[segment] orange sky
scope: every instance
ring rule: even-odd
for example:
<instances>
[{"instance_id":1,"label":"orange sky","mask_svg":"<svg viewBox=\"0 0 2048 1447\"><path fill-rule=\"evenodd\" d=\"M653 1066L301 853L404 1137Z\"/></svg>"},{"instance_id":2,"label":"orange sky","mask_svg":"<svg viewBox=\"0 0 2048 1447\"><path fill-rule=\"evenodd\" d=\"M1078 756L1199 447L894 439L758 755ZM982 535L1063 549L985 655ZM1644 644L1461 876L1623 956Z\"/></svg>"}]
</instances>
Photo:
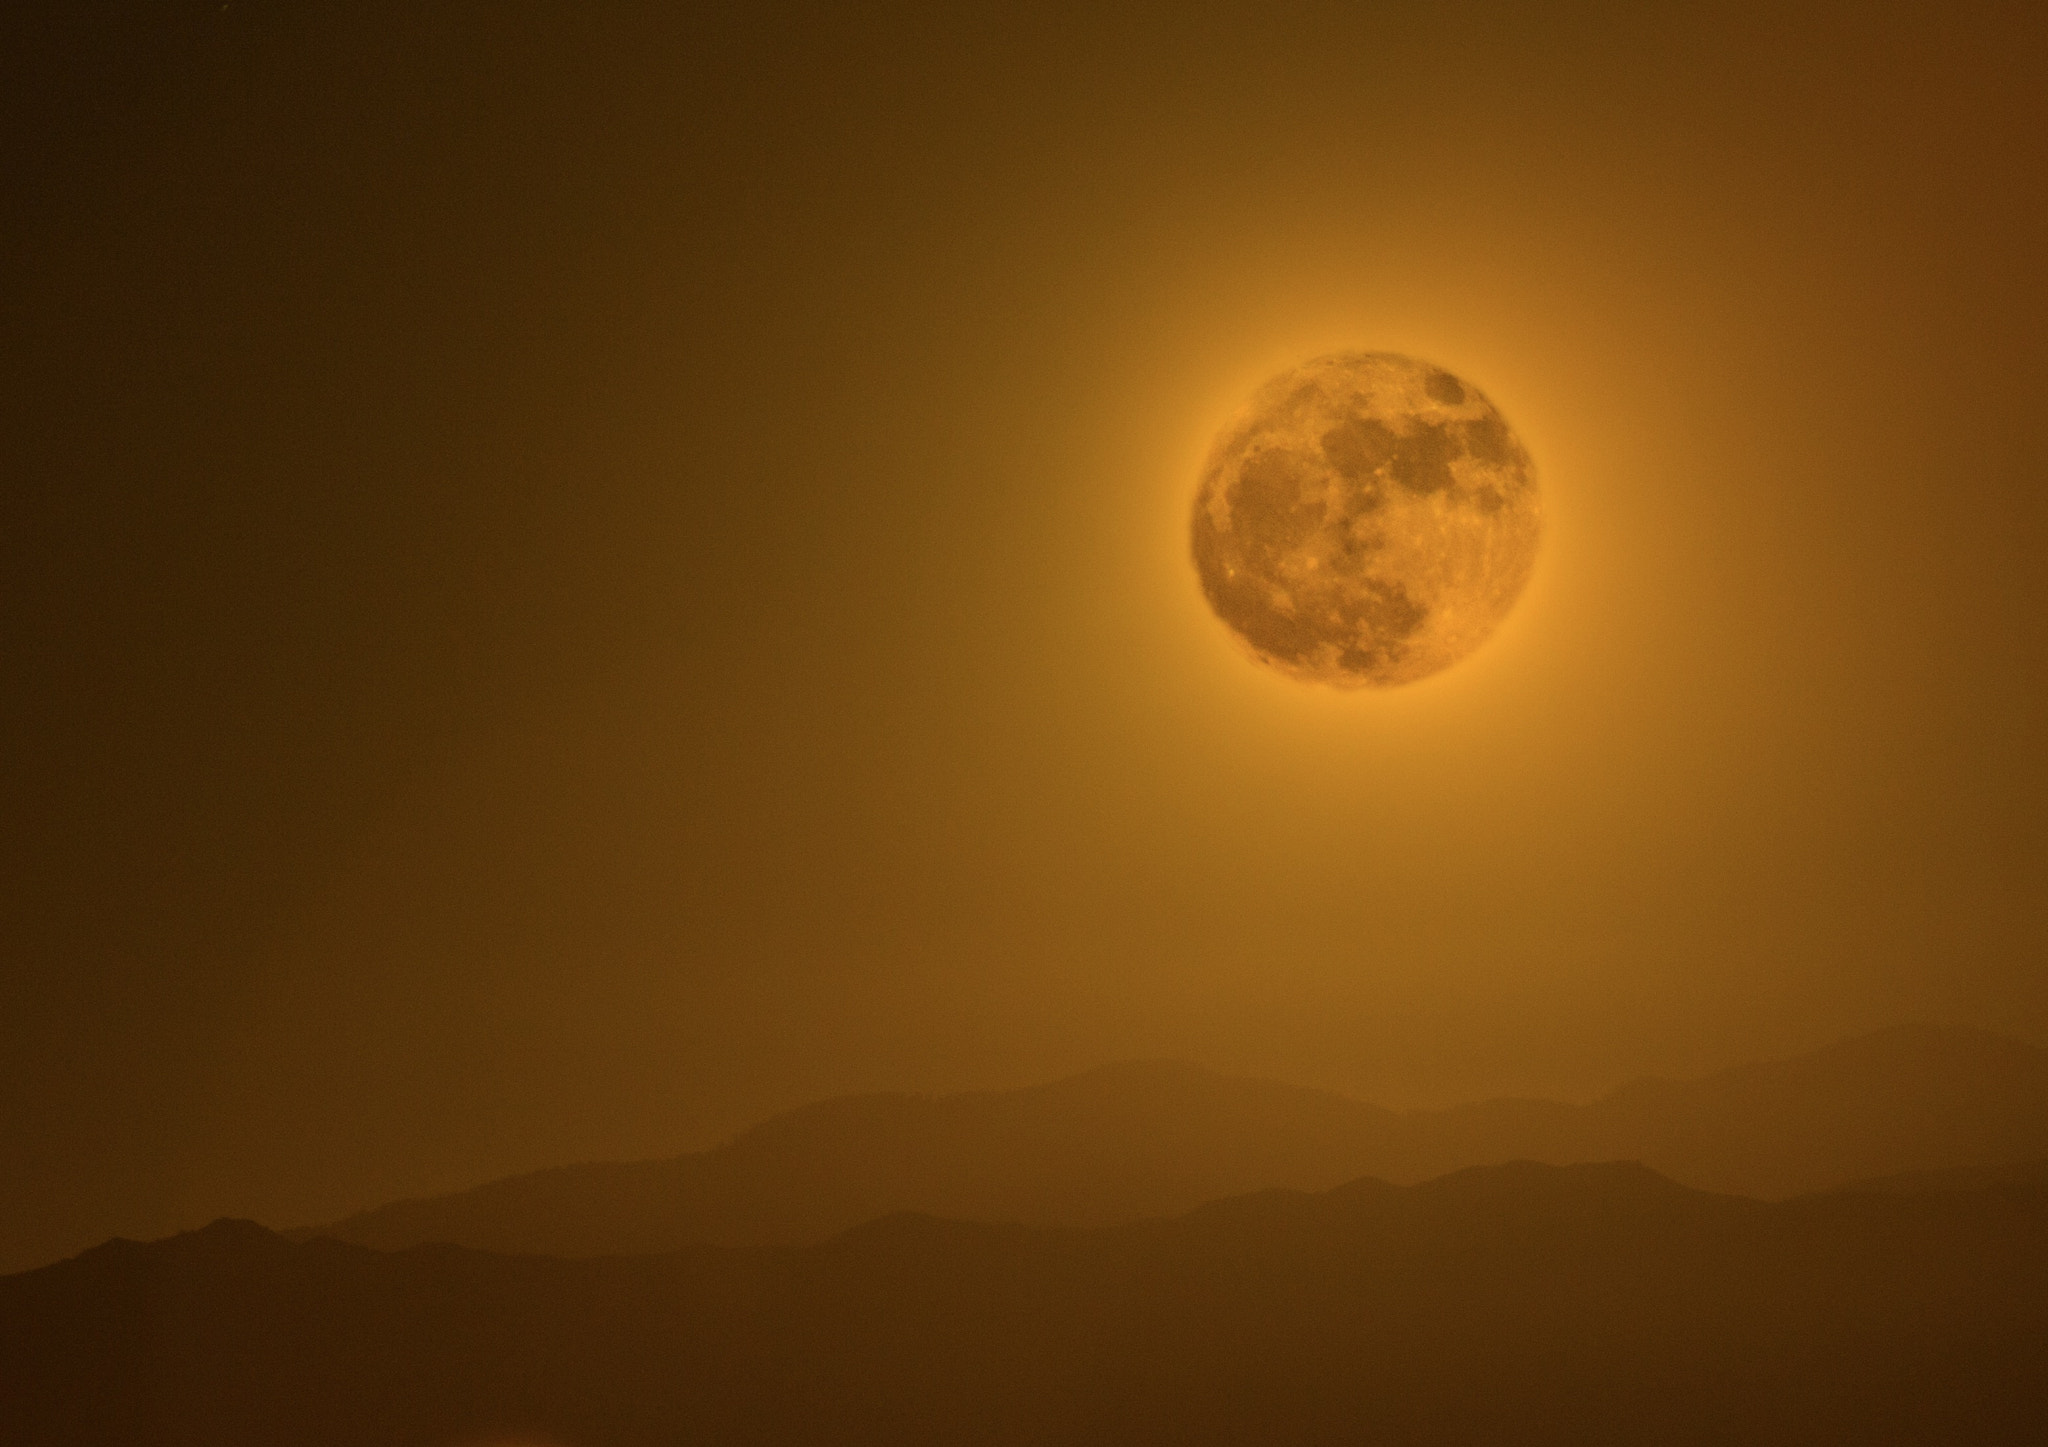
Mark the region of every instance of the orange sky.
<instances>
[{"instance_id":1,"label":"orange sky","mask_svg":"<svg viewBox=\"0 0 2048 1447\"><path fill-rule=\"evenodd\" d=\"M16 26L0 234L6 365L6 947L0 969L1 1268L234 1212L284 1224L547 1163L674 1151L825 1093L1017 1084L1125 1056L1171 1055L1405 1103L1514 1091L1585 1095L1641 1072L1690 1073L1909 1018L2048 1036L2044 971L2044 290L2043 37L1988 7L1851 7L1788 21L1769 7L1255 7L1122 18L749 10L748 18L524 15L479 5L318 20L242 3ZM1500 636L1466 665L1394 693L1318 693L1246 664L1202 605L1184 550L1194 471L1219 423L1273 370L1345 346L1413 352L1485 388L1537 457L1549 529L1535 582Z\"/></svg>"}]
</instances>

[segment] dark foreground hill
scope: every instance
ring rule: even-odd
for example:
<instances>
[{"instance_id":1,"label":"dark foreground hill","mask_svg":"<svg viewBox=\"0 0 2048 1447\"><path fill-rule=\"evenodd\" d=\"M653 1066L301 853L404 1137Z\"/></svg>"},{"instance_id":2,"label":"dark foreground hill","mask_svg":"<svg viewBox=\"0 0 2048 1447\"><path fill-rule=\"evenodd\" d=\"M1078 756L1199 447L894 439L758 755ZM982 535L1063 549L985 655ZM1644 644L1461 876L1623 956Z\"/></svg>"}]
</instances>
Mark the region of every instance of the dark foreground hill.
<instances>
[{"instance_id":1,"label":"dark foreground hill","mask_svg":"<svg viewBox=\"0 0 2048 1447\"><path fill-rule=\"evenodd\" d=\"M402 1202L306 1232L388 1249L439 1241L498 1251L566 1255L665 1251L695 1244L812 1244L864 1221L902 1209L973 1220L1085 1227L1171 1214L1229 1195L1277 1186L1314 1192L1363 1175L1410 1183L1467 1167L1524 1158L1558 1164L1638 1158L1681 1183L1772 1199L1901 1172L1993 1167L2048 1156L2048 1051L1980 1032L1902 1026L1790 1060L1742 1067L1692 1081L1639 1081L1588 1105L1506 1100L1434 1111L1394 1112L1323 1092L1165 1064L1120 1065L1033 1089L936 1097L870 1096L824 1102L774 1119L713 1150L663 1161L572 1166L496 1182L458 1195Z\"/></svg>"},{"instance_id":2,"label":"dark foreground hill","mask_svg":"<svg viewBox=\"0 0 2048 1447\"><path fill-rule=\"evenodd\" d=\"M875 1222L819 1247L568 1261L429 1247L388 1254L328 1240L296 1243L233 1221L150 1246L116 1241L56 1267L0 1280L0 1442L185 1447L744 1444L1177 1443L2040 1443L2048 1429L2048 1193L2024 1186L1918 1195L1846 1192L1776 1204L1691 1192L1632 1164L1557 1168L1523 1164L1471 1171L1409 1189L1364 1180L1318 1196L1276 1192L1221 1202L1172 1220L1085 1231L968 1225L906 1215Z\"/></svg>"}]
</instances>

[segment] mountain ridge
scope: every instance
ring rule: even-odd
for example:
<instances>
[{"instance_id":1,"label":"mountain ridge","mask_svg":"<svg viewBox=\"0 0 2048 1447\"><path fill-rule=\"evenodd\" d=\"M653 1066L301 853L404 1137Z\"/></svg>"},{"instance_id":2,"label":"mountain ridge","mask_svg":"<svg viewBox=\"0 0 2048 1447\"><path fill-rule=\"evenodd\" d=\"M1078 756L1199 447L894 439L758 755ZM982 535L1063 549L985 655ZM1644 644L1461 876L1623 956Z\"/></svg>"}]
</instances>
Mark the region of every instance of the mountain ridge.
<instances>
[{"instance_id":1,"label":"mountain ridge","mask_svg":"<svg viewBox=\"0 0 2048 1447\"><path fill-rule=\"evenodd\" d=\"M1783 1060L1732 1067L1694 1080L1638 1079L1581 1105L1505 1098L1433 1110L1394 1111L1314 1088L1219 1074L1179 1061L1121 1062L1037 1086L942 1095L878 1093L823 1100L778 1115L710 1150L650 1161L586 1163L508 1177L449 1195L400 1201L289 1234L300 1240L321 1234L387 1250L438 1239L490 1250L549 1255L644 1253L695 1244L792 1245L821 1241L859 1222L901 1210L1024 1224L1091 1226L1179 1213L1211 1200L1275 1186L1316 1191L1365 1175L1411 1184L1462 1168L1523 1158L1555 1164L1633 1158L1700 1190L1780 1199L1907 1171L1991 1168L2048 1155L2048 1051L1981 1031L1900 1025Z\"/></svg>"},{"instance_id":2,"label":"mountain ridge","mask_svg":"<svg viewBox=\"0 0 2048 1447\"><path fill-rule=\"evenodd\" d=\"M1093 1228L1041 1228L894 1213L815 1244L567 1260L426 1244L391 1253L324 1238L295 1243L250 1222L226 1221L154 1244L112 1242L64 1262L0 1280L0 1440L88 1447L337 1447L366 1441L636 1447L685 1440L778 1444L1359 1442L1895 1443L2040 1441L2048 1421L2038 1367L2048 1349L2048 1189L1902 1195L1842 1193L1775 1203L1695 1191L1630 1161L1558 1167L1517 1161L1402 1186L1362 1179L1322 1192L1263 1191L1164 1218Z\"/></svg>"}]
</instances>

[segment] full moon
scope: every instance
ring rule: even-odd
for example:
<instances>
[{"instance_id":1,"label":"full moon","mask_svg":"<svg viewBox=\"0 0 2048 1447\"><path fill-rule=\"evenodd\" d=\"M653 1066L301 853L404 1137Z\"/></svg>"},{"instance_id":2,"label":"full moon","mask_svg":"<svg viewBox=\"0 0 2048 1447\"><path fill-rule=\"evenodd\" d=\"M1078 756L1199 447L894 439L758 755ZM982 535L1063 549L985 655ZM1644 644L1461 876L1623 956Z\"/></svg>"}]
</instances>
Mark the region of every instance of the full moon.
<instances>
[{"instance_id":1,"label":"full moon","mask_svg":"<svg viewBox=\"0 0 2048 1447\"><path fill-rule=\"evenodd\" d=\"M1532 571L1541 530L1539 494L1529 454L1491 402L1475 387L1444 369L1393 353L1345 352L1313 359L1268 381L1217 439L1203 468L1193 510L1191 548L1204 593L1213 610L1257 659L1297 679L1342 687L1398 685L1427 677L1467 657L1493 633L1517 600Z\"/></svg>"}]
</instances>

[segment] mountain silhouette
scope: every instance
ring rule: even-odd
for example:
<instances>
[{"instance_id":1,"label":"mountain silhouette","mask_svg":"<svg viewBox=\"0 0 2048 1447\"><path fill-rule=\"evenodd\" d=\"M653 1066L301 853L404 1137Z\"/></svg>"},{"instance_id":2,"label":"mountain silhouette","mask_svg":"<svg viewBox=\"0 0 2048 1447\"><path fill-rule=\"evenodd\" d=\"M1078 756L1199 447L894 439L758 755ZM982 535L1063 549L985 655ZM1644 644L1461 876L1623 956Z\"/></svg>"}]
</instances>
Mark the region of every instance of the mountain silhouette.
<instances>
[{"instance_id":1,"label":"mountain silhouette","mask_svg":"<svg viewBox=\"0 0 2048 1447\"><path fill-rule=\"evenodd\" d=\"M81 1447L324 1447L375 1442L401 1447L638 1447L696 1441L738 1444L1177 1443L2030 1443L2048 1440L2048 1193L2026 1185L1918 1194L1839 1192L1776 1203L1696 1192L1631 1163L1560 1167L1514 1162L1404 1187L1366 1179L1318 1194L1274 1190L1214 1203L1176 1218L1085 1230L966 1223L907 1213L883 1217L817 1246L566 1260L426 1246L389 1254L325 1238L297 1243L242 1221L147 1245L114 1241L70 1261L0 1280L0 1442Z\"/></svg>"},{"instance_id":2,"label":"mountain silhouette","mask_svg":"<svg viewBox=\"0 0 2048 1447\"><path fill-rule=\"evenodd\" d=\"M809 1244L892 1211L1049 1226L1097 1226L1185 1212L1206 1201L1276 1186L1315 1192L1364 1175L1410 1184L1470 1166L1523 1159L1562 1164L1633 1158L1698 1189L1777 1199L1900 1172L1995 1167L2048 1156L2048 1051L1981 1032L1909 1025L1858 1038L1791 1060L1745 1066L1690 1081L1641 1080L1586 1105L1507 1099L1440 1110L1396 1112L1313 1089L1224 1076L1179 1063L1125 1063L1034 1088L932 1097L873 1095L827 1101L781 1115L712 1150L666 1160L569 1166L506 1179L453 1195L395 1203L293 1236L322 1235L385 1249L442 1241L493 1251L571 1256L655 1252L695 1245Z\"/></svg>"}]
</instances>

